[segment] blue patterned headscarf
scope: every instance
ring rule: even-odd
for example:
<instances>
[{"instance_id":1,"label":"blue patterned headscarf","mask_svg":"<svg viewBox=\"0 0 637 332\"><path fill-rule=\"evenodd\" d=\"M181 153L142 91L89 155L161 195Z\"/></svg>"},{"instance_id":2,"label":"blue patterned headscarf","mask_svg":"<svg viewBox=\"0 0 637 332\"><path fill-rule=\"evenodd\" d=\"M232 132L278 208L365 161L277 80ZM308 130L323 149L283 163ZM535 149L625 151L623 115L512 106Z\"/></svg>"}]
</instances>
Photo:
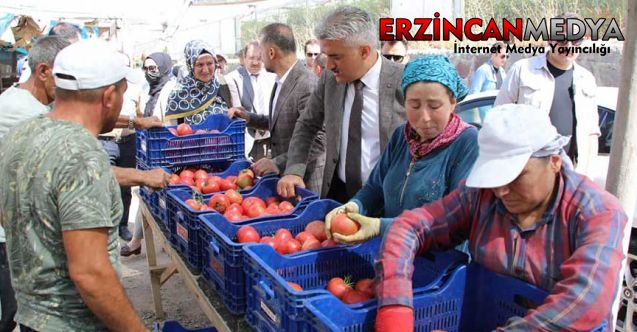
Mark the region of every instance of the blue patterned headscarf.
<instances>
[{"instance_id":1,"label":"blue patterned headscarf","mask_svg":"<svg viewBox=\"0 0 637 332\"><path fill-rule=\"evenodd\" d=\"M208 82L204 83L194 78L194 66L199 56L205 53L211 54L214 59L215 55L210 46L201 40L194 40L187 43L184 50L189 75L180 79L176 87L170 94L166 114L166 119L175 119L184 118L185 122L191 124L201 124L209 115L223 113L227 112L229 101L224 101L218 94L220 87L220 83L216 76Z\"/></svg>"},{"instance_id":2,"label":"blue patterned headscarf","mask_svg":"<svg viewBox=\"0 0 637 332\"><path fill-rule=\"evenodd\" d=\"M447 57L439 55L432 55L418 58L408 63L404 69L401 86L404 93L410 84L422 81L428 81L437 82L445 86L451 90L457 101L461 101L468 93L468 90L462 79L453 65Z\"/></svg>"}]
</instances>

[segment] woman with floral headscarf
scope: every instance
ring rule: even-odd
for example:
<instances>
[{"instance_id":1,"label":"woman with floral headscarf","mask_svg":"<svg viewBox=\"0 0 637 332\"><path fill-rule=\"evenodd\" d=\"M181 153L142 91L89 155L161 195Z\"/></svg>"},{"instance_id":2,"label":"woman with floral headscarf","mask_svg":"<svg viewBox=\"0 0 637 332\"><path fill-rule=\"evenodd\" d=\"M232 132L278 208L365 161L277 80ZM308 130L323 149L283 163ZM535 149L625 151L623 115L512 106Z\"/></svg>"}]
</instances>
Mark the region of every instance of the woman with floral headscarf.
<instances>
[{"instance_id":1,"label":"woman with floral headscarf","mask_svg":"<svg viewBox=\"0 0 637 332\"><path fill-rule=\"evenodd\" d=\"M326 218L326 227L329 238L332 234L337 241L347 243L356 242L357 233L348 237L337 233L331 234L329 230L331 221L335 214L345 212L353 219L381 216L381 225L386 226L404 210L412 209L441 198L456 188L468 174L478 155L477 136L477 129L467 124L454 113L455 105L467 95L467 88L453 65L443 56L426 56L415 60L407 64L403 72L402 87L405 94L405 107L408 120L406 124L396 129L381 158L372 171L366 183L348 203L330 212Z\"/></svg>"},{"instance_id":2,"label":"woman with floral headscarf","mask_svg":"<svg viewBox=\"0 0 637 332\"><path fill-rule=\"evenodd\" d=\"M211 47L201 40L194 40L187 43L184 51L189 75L180 79L177 85L170 94L165 118L178 123L201 124L210 114L217 114L226 113L230 102L230 92L226 84L221 84L219 78L215 76L216 62L215 55Z\"/></svg>"}]
</instances>

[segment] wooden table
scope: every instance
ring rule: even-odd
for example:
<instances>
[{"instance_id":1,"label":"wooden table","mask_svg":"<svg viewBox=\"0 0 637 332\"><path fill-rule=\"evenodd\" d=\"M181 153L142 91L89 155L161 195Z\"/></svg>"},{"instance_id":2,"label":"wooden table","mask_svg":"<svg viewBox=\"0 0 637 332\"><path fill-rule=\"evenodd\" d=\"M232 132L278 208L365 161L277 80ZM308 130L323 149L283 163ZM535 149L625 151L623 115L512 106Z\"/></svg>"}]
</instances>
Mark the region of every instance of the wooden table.
<instances>
[{"instance_id":1,"label":"wooden table","mask_svg":"<svg viewBox=\"0 0 637 332\"><path fill-rule=\"evenodd\" d=\"M139 198L139 207L142 217L144 237L147 251L147 259L151 284L152 295L157 319L161 320L165 319L161 298L161 286L175 274L179 273L184 282L187 287L195 297L200 307L215 328L219 331L251 331L250 327L241 316L232 315L226 308L221 298L213 291L209 291L205 293L199 285L199 283L203 277L194 276L187 267L182 258L171 245L162 231L143 200L139 197L139 193L135 193ZM159 245L170 257L171 263L165 266L159 266L157 263L155 243L155 235L159 240Z\"/></svg>"}]
</instances>

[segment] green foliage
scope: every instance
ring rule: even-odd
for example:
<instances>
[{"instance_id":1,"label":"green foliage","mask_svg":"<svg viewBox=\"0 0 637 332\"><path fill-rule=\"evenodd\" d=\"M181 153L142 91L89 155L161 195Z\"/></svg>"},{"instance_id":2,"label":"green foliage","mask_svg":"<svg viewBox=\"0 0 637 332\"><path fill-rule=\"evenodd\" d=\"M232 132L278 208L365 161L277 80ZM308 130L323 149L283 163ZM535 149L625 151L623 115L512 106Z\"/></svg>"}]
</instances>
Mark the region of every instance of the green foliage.
<instances>
[{"instance_id":1,"label":"green foliage","mask_svg":"<svg viewBox=\"0 0 637 332\"><path fill-rule=\"evenodd\" d=\"M365 10L371 14L373 21L378 22L379 17L385 17L389 16L390 10L390 0L354 0L350 1L340 1L338 4L334 3L314 7L303 4L288 8L284 13L257 20L252 19L242 22L241 27L241 41L242 45L246 45L249 41L256 40L260 29L266 25L275 22L282 22L289 25L293 29L297 43L297 49L303 50L303 46L307 40L314 38L314 30L322 18L330 11L340 5L346 4L358 7Z\"/></svg>"}]
</instances>

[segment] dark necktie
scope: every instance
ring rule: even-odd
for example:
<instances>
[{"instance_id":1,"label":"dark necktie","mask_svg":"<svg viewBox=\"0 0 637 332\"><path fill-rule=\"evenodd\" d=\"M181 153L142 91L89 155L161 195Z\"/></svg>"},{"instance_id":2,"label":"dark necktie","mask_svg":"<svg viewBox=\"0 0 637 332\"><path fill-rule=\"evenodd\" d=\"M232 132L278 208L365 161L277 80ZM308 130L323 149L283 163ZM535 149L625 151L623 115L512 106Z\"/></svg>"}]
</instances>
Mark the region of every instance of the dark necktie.
<instances>
[{"instance_id":1,"label":"dark necktie","mask_svg":"<svg viewBox=\"0 0 637 332\"><path fill-rule=\"evenodd\" d=\"M275 82L273 89L271 93L270 101L269 106L270 124L270 128L272 125L272 121L275 110L274 107L277 105L274 105L274 101L278 85L278 82Z\"/></svg>"},{"instance_id":2,"label":"dark necktie","mask_svg":"<svg viewBox=\"0 0 637 332\"><path fill-rule=\"evenodd\" d=\"M346 155L346 187L349 196L353 196L362 186L361 173L361 125L363 105L363 90L364 85L362 81L356 80L354 84L355 93L350 114L348 134L348 141Z\"/></svg>"}]
</instances>

